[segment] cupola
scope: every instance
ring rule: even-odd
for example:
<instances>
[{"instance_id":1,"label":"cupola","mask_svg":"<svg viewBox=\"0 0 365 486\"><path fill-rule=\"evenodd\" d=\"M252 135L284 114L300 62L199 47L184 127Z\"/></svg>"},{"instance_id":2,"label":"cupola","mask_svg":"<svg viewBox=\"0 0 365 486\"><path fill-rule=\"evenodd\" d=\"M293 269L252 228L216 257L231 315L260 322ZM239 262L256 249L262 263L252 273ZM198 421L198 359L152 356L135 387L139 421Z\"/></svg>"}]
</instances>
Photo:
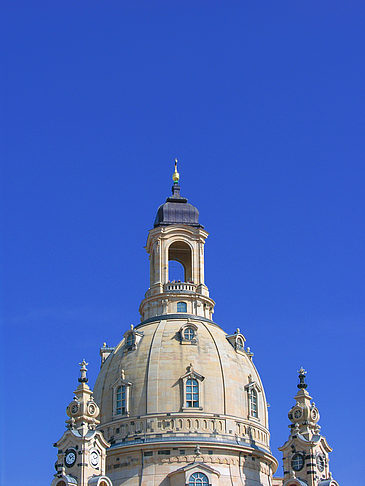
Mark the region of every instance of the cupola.
<instances>
[{"instance_id":1,"label":"cupola","mask_svg":"<svg viewBox=\"0 0 365 486\"><path fill-rule=\"evenodd\" d=\"M177 160L175 160L175 170L172 177L173 181L172 194L158 210L153 229L149 231L146 247L150 260L150 285L140 306L141 322L162 315L182 314L201 317L211 320L215 304L213 300L209 298L209 292L204 280L204 245L208 234L199 223L199 211L180 195L180 176L177 170ZM170 267L173 261L182 267L182 277L176 280L171 276Z\"/></svg>"}]
</instances>

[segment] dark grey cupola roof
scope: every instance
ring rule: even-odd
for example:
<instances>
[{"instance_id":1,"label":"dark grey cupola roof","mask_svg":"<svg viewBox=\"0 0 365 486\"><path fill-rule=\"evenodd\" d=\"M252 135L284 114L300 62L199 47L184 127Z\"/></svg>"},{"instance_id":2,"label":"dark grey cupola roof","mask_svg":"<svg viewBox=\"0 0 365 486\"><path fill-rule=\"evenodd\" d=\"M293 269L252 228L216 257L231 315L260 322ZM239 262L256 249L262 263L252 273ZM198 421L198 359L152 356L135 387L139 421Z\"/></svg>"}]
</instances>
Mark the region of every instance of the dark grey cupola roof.
<instances>
[{"instance_id":1,"label":"dark grey cupola roof","mask_svg":"<svg viewBox=\"0 0 365 486\"><path fill-rule=\"evenodd\" d=\"M168 197L165 203L161 205L158 209L154 224L154 227L167 225L182 224L197 227L202 227L199 223L199 212L197 208L187 202L189 201L180 195L179 176L177 169L177 160L175 163L175 172L173 176L174 183L172 187L172 196Z\"/></svg>"}]
</instances>

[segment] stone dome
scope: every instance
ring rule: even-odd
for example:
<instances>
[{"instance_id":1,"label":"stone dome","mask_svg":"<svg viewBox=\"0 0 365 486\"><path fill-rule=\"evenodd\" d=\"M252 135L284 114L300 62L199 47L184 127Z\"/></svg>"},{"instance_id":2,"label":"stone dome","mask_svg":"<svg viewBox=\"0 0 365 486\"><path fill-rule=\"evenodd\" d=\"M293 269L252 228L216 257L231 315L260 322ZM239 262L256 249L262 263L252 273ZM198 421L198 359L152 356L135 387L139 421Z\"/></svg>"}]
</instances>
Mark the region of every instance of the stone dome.
<instances>
[{"instance_id":1,"label":"stone dome","mask_svg":"<svg viewBox=\"0 0 365 486\"><path fill-rule=\"evenodd\" d=\"M139 437L152 442L166 439L169 432L171 436L183 438L189 432L190 441L195 434L197 440L214 441L234 440L238 436L249 441L253 439L260 448L269 450L269 440L266 399L260 378L252 361L252 354L242 349L244 338L239 332L229 337L217 324L205 318L166 318L143 323L127 332L123 340L111 352L103 364L95 385L94 396L101 409L100 421L107 439L116 443L133 440ZM184 381L187 376L195 376L200 386L199 409L184 407ZM115 409L115 394L112 390L121 383L128 383L130 396L127 416L117 415ZM257 417L252 417L250 411L249 396L251 387L255 387L257 399ZM182 340L186 327L193 329L194 342ZM164 438L157 437L163 430Z\"/></svg>"},{"instance_id":2,"label":"stone dome","mask_svg":"<svg viewBox=\"0 0 365 486\"><path fill-rule=\"evenodd\" d=\"M111 445L106 455L106 472L114 486L182 486L193 481L195 474L205 478L206 484L225 486L234 484L270 486L272 474L277 469L277 461L270 453L267 406L263 386L252 360L253 355L245 345L245 338L238 329L234 334L228 335L213 319L215 304L205 283L204 246L208 234L199 223L198 211L180 196L179 178L175 164L173 194L158 210L154 228L149 231L146 246L150 267L150 283L140 307L141 322L125 332L122 341L115 347L103 346L100 351L102 364L94 389L94 397L100 408L100 423L97 428ZM183 268L182 280L171 280L170 261L179 262Z\"/></svg>"},{"instance_id":3,"label":"stone dome","mask_svg":"<svg viewBox=\"0 0 365 486\"><path fill-rule=\"evenodd\" d=\"M205 283L204 247L208 234L198 222L198 211L180 196L179 177L175 161L173 195L158 210L154 228L149 231L146 246L150 267L150 283L139 308L141 322L127 330L117 347L101 347L101 369L93 391L87 386L86 361L81 362L81 375L74 399L67 409L67 431L55 445L58 450L56 474L51 486L64 486L75 483L85 486L264 486L280 485L339 486L332 478L328 466L328 454L331 450L318 426L319 413L306 390L305 369L299 369L299 391L289 415L292 425L289 439L283 446L284 478L272 478L279 464L270 452L267 404L260 377L253 363L253 354L245 345L245 338L239 329L229 336L213 319L215 303ZM181 280L171 279L170 262L178 262L182 267Z\"/></svg>"}]
</instances>

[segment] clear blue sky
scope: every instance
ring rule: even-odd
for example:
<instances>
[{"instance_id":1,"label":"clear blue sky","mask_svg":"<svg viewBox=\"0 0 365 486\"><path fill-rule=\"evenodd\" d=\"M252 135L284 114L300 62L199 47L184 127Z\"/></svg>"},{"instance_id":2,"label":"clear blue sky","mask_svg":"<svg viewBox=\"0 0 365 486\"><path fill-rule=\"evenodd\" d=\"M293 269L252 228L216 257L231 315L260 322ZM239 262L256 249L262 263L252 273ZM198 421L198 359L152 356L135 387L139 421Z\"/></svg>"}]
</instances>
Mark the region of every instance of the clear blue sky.
<instances>
[{"instance_id":1,"label":"clear blue sky","mask_svg":"<svg viewBox=\"0 0 365 486\"><path fill-rule=\"evenodd\" d=\"M179 157L182 192L200 209L201 221L210 233L206 246L206 280L216 304L215 320L228 332L240 327L251 347L267 393L274 455L289 435L287 414L296 391L298 367L308 368L309 390L320 410L322 431L335 451L331 455L331 470L341 485L362 486L365 473L363 456L364 362L364 257L365 3L361 1L280 1L276 2L210 1L74 1L52 2L3 0L1 8L1 140L4 211L2 222L2 287L3 367L1 477L3 486L47 486L53 477L56 452L52 445L64 432L65 409L77 384L78 363L84 356L89 362L91 386L99 370L99 348L104 341L115 346L131 323L139 323L138 306L148 286L148 258L143 248L157 208L170 192L173 158Z\"/></svg>"}]
</instances>

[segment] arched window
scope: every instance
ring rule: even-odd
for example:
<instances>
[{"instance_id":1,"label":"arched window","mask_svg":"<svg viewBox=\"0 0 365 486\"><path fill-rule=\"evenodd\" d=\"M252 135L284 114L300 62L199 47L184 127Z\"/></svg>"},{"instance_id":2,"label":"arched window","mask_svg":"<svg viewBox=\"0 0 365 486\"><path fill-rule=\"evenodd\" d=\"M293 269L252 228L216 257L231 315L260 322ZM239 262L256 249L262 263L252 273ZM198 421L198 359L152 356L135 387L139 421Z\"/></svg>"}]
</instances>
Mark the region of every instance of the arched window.
<instances>
[{"instance_id":1,"label":"arched window","mask_svg":"<svg viewBox=\"0 0 365 486\"><path fill-rule=\"evenodd\" d=\"M249 396L250 404L250 415L253 417L257 418L258 416L258 408L257 391L254 389L256 388L252 388L250 392L250 398Z\"/></svg>"},{"instance_id":2,"label":"arched window","mask_svg":"<svg viewBox=\"0 0 365 486\"><path fill-rule=\"evenodd\" d=\"M126 385L122 385L117 388L116 393L116 413L117 415L121 414L122 415L126 413Z\"/></svg>"},{"instance_id":3,"label":"arched window","mask_svg":"<svg viewBox=\"0 0 365 486\"><path fill-rule=\"evenodd\" d=\"M129 333L126 339L125 346L128 347L132 347L134 343L134 338L135 340L133 333L131 333L133 332Z\"/></svg>"},{"instance_id":4,"label":"arched window","mask_svg":"<svg viewBox=\"0 0 365 486\"><path fill-rule=\"evenodd\" d=\"M193 407L199 407L199 385L197 380L192 378L189 378L186 382L186 407L190 408Z\"/></svg>"},{"instance_id":5,"label":"arched window","mask_svg":"<svg viewBox=\"0 0 365 486\"><path fill-rule=\"evenodd\" d=\"M209 481L207 476L205 474L198 472L196 472L192 474L189 479L189 486L207 486L209 485Z\"/></svg>"},{"instance_id":6,"label":"arched window","mask_svg":"<svg viewBox=\"0 0 365 486\"><path fill-rule=\"evenodd\" d=\"M184 339L188 340L189 341L193 340L195 336L195 332L193 328L191 327L186 327L184 330Z\"/></svg>"},{"instance_id":7,"label":"arched window","mask_svg":"<svg viewBox=\"0 0 365 486\"><path fill-rule=\"evenodd\" d=\"M185 282L185 270L183 264L175 260L170 260L169 263L168 277L170 282L177 281Z\"/></svg>"},{"instance_id":8,"label":"arched window","mask_svg":"<svg viewBox=\"0 0 365 486\"><path fill-rule=\"evenodd\" d=\"M178 302L177 305L177 312L181 312L186 313L187 311L187 304L184 302Z\"/></svg>"},{"instance_id":9,"label":"arched window","mask_svg":"<svg viewBox=\"0 0 365 486\"><path fill-rule=\"evenodd\" d=\"M66 484L62 479L61 481L57 483L57 486L66 486Z\"/></svg>"},{"instance_id":10,"label":"arched window","mask_svg":"<svg viewBox=\"0 0 365 486\"><path fill-rule=\"evenodd\" d=\"M176 241L171 244L168 250L169 271L169 275L168 277L170 281L174 280L180 280L186 282L190 282L192 279L192 251L190 246L186 242L180 241ZM178 275L173 272L177 269L169 266L172 261L181 263L182 267L179 266ZM170 275L170 269L172 273Z\"/></svg>"},{"instance_id":11,"label":"arched window","mask_svg":"<svg viewBox=\"0 0 365 486\"><path fill-rule=\"evenodd\" d=\"M244 345L242 340L239 336L236 340L236 345L237 349L242 350L244 349Z\"/></svg>"}]
</instances>

